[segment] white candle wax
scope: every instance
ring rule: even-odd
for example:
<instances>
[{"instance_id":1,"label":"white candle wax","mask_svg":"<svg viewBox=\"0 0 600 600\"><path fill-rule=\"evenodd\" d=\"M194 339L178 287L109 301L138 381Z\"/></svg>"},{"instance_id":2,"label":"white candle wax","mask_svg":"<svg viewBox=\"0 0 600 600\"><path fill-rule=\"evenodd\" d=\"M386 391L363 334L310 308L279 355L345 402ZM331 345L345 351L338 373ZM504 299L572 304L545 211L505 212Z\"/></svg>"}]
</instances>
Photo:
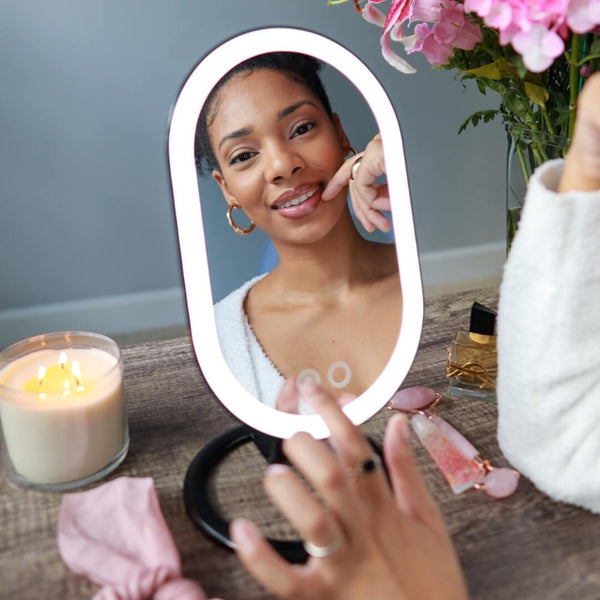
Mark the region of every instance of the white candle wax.
<instances>
[{"instance_id":1,"label":"white candle wax","mask_svg":"<svg viewBox=\"0 0 600 600\"><path fill-rule=\"evenodd\" d=\"M100 471L111 462L123 447L126 434L126 420L121 389L121 370L116 357L99 348L41 349L17 358L0 371L0 418L6 451L16 474L34 484L54 484L82 480ZM64 388L57 390L50 384L63 377L59 369L64 369ZM49 374L40 380L40 366Z\"/></svg>"}]
</instances>

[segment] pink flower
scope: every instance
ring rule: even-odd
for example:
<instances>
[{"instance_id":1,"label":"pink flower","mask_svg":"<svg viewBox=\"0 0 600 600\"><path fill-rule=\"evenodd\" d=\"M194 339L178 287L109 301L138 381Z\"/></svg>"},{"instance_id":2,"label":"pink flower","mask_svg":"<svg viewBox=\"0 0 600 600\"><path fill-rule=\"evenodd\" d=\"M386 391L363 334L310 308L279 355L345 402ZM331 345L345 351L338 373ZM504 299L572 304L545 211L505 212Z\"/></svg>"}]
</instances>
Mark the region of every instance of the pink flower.
<instances>
[{"instance_id":1,"label":"pink flower","mask_svg":"<svg viewBox=\"0 0 600 600\"><path fill-rule=\"evenodd\" d=\"M408 54L421 51L432 65L440 66L448 63L453 54L455 48L470 50L482 39L482 31L465 15L463 5L453 0L413 0L411 18L418 19L427 19L434 23L431 29L427 22L418 24L414 30L414 37L406 45Z\"/></svg>"},{"instance_id":2,"label":"pink flower","mask_svg":"<svg viewBox=\"0 0 600 600\"><path fill-rule=\"evenodd\" d=\"M450 44L435 35L435 28L430 31L428 23L421 23L416 26L414 31L415 35L415 40L411 48L406 50L409 54L417 51L423 53L431 65L438 66L446 64L449 60L453 53L453 49Z\"/></svg>"},{"instance_id":3,"label":"pink flower","mask_svg":"<svg viewBox=\"0 0 600 600\"><path fill-rule=\"evenodd\" d=\"M464 0L464 8L466 12L472 12L483 18L487 16L491 9L494 0Z\"/></svg>"},{"instance_id":4,"label":"pink flower","mask_svg":"<svg viewBox=\"0 0 600 600\"><path fill-rule=\"evenodd\" d=\"M576 33L585 33L593 29L600 24L600 0L570 0L567 12L567 22L570 28Z\"/></svg>"},{"instance_id":5,"label":"pink flower","mask_svg":"<svg viewBox=\"0 0 600 600\"><path fill-rule=\"evenodd\" d=\"M400 41L405 47L407 53L422 52L432 65L447 65L453 55L454 49L472 50L483 37L480 26L472 20L471 15L476 15L481 18L486 26L498 32L499 43L503 46L511 44L515 51L520 54L527 69L533 72L544 72L565 50L565 41L574 33L580 34L590 32L600 36L600 0L391 0L389 9L383 25L384 31L381 41L382 51L387 61L404 72L414 72L413 68L392 49L392 41ZM362 14L367 20L381 25L384 18L383 13L373 5L385 0L367 0ZM411 24L416 23L413 35L404 34L403 28L407 22Z\"/></svg>"},{"instance_id":6,"label":"pink flower","mask_svg":"<svg viewBox=\"0 0 600 600\"><path fill-rule=\"evenodd\" d=\"M513 47L518 53L522 55L524 64L531 72L542 72L549 68L557 57L564 51L564 43L561 37L556 33L549 30L543 25L535 23L529 31L522 31L514 35L511 42Z\"/></svg>"},{"instance_id":7,"label":"pink flower","mask_svg":"<svg viewBox=\"0 0 600 600\"><path fill-rule=\"evenodd\" d=\"M409 22L411 23L417 21L432 23L440 21L443 4L438 0L412 0L409 12Z\"/></svg>"},{"instance_id":8,"label":"pink flower","mask_svg":"<svg viewBox=\"0 0 600 600\"><path fill-rule=\"evenodd\" d=\"M407 53L422 52L432 65L440 66L448 63L453 54L455 48L470 50L482 39L482 33L479 27L471 22L465 15L462 5L452 0L442 0L438 20L431 30L428 23L419 23L414 30L414 38L407 46Z\"/></svg>"},{"instance_id":9,"label":"pink flower","mask_svg":"<svg viewBox=\"0 0 600 600\"><path fill-rule=\"evenodd\" d=\"M441 12L441 22L435 25L434 30L436 36L442 39L442 35L447 42L453 47L465 50L472 50L476 44L482 40L483 36L480 27L472 22L465 14L463 5L456 2L446 2ZM443 28L445 34L441 34ZM440 33L436 33L438 29Z\"/></svg>"},{"instance_id":10,"label":"pink flower","mask_svg":"<svg viewBox=\"0 0 600 600\"><path fill-rule=\"evenodd\" d=\"M383 28L385 24L386 17L384 13L370 2L369 1L362 11L362 15L365 20L370 23L376 25Z\"/></svg>"},{"instance_id":11,"label":"pink flower","mask_svg":"<svg viewBox=\"0 0 600 600\"><path fill-rule=\"evenodd\" d=\"M511 44L516 51L523 56L523 60L528 69L534 72L545 71L564 50L564 43L560 38L567 39L571 31L578 33L584 33L592 30L600 24L600 0L465 0L464 7L467 12L474 12L483 19L485 25L498 31L500 45Z\"/></svg>"},{"instance_id":12,"label":"pink flower","mask_svg":"<svg viewBox=\"0 0 600 600\"><path fill-rule=\"evenodd\" d=\"M512 22L513 14L512 8L508 2L501 2L495 2L486 16L485 22L488 26L495 28L501 31L509 27Z\"/></svg>"}]
</instances>

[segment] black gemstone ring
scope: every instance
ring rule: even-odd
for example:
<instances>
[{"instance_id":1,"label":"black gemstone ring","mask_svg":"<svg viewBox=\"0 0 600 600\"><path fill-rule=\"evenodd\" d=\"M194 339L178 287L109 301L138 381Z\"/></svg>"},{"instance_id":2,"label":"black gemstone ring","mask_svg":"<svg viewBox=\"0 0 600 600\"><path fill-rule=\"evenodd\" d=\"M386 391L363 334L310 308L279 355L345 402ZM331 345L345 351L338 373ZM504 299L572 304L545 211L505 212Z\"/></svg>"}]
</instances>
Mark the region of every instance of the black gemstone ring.
<instances>
[{"instance_id":1,"label":"black gemstone ring","mask_svg":"<svg viewBox=\"0 0 600 600\"><path fill-rule=\"evenodd\" d=\"M367 458L363 461L357 467L348 469L349 474L355 477L361 474L370 474L378 470L382 467L381 459L378 455L374 453Z\"/></svg>"}]
</instances>

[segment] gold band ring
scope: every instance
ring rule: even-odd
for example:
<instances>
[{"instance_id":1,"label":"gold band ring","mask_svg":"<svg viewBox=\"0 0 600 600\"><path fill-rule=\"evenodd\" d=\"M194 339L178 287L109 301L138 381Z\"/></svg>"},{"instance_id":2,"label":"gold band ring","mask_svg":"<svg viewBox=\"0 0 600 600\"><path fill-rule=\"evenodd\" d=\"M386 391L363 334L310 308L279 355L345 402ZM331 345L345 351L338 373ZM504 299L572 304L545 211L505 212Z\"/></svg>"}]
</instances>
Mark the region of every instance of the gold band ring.
<instances>
[{"instance_id":1,"label":"gold band ring","mask_svg":"<svg viewBox=\"0 0 600 600\"><path fill-rule=\"evenodd\" d=\"M355 180L357 172L363 157L361 154L354 162L351 168L350 179L351 180Z\"/></svg>"}]
</instances>

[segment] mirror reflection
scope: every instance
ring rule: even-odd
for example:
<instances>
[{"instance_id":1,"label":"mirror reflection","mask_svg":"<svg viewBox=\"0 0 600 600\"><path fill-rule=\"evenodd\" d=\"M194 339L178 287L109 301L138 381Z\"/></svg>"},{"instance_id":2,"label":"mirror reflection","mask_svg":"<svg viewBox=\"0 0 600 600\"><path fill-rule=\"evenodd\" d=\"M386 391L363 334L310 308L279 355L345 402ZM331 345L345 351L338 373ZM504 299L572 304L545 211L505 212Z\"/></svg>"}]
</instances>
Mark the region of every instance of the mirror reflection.
<instances>
[{"instance_id":1,"label":"mirror reflection","mask_svg":"<svg viewBox=\"0 0 600 600\"><path fill-rule=\"evenodd\" d=\"M353 115L360 114L361 136L354 133L356 122L347 123L342 110L336 107L337 95L326 79L341 85L344 105L351 85L340 74L309 56L290 52L274 52L247 59L225 75L213 89L201 111L196 133L196 158L201 174L202 206L218 336L225 361L241 385L264 404L288 412L310 413L299 398L298 382L305 378L314 379L345 403L367 390L385 368L398 339L402 314L402 295L397 260L388 218L380 210L389 207L386 184L372 179L383 171L383 155L379 139L366 143L378 133L373 116L359 93L352 89ZM355 179L348 180L356 159L352 145L364 157L354 170ZM226 232L216 226L217 220L228 228Z\"/></svg>"}]
</instances>

